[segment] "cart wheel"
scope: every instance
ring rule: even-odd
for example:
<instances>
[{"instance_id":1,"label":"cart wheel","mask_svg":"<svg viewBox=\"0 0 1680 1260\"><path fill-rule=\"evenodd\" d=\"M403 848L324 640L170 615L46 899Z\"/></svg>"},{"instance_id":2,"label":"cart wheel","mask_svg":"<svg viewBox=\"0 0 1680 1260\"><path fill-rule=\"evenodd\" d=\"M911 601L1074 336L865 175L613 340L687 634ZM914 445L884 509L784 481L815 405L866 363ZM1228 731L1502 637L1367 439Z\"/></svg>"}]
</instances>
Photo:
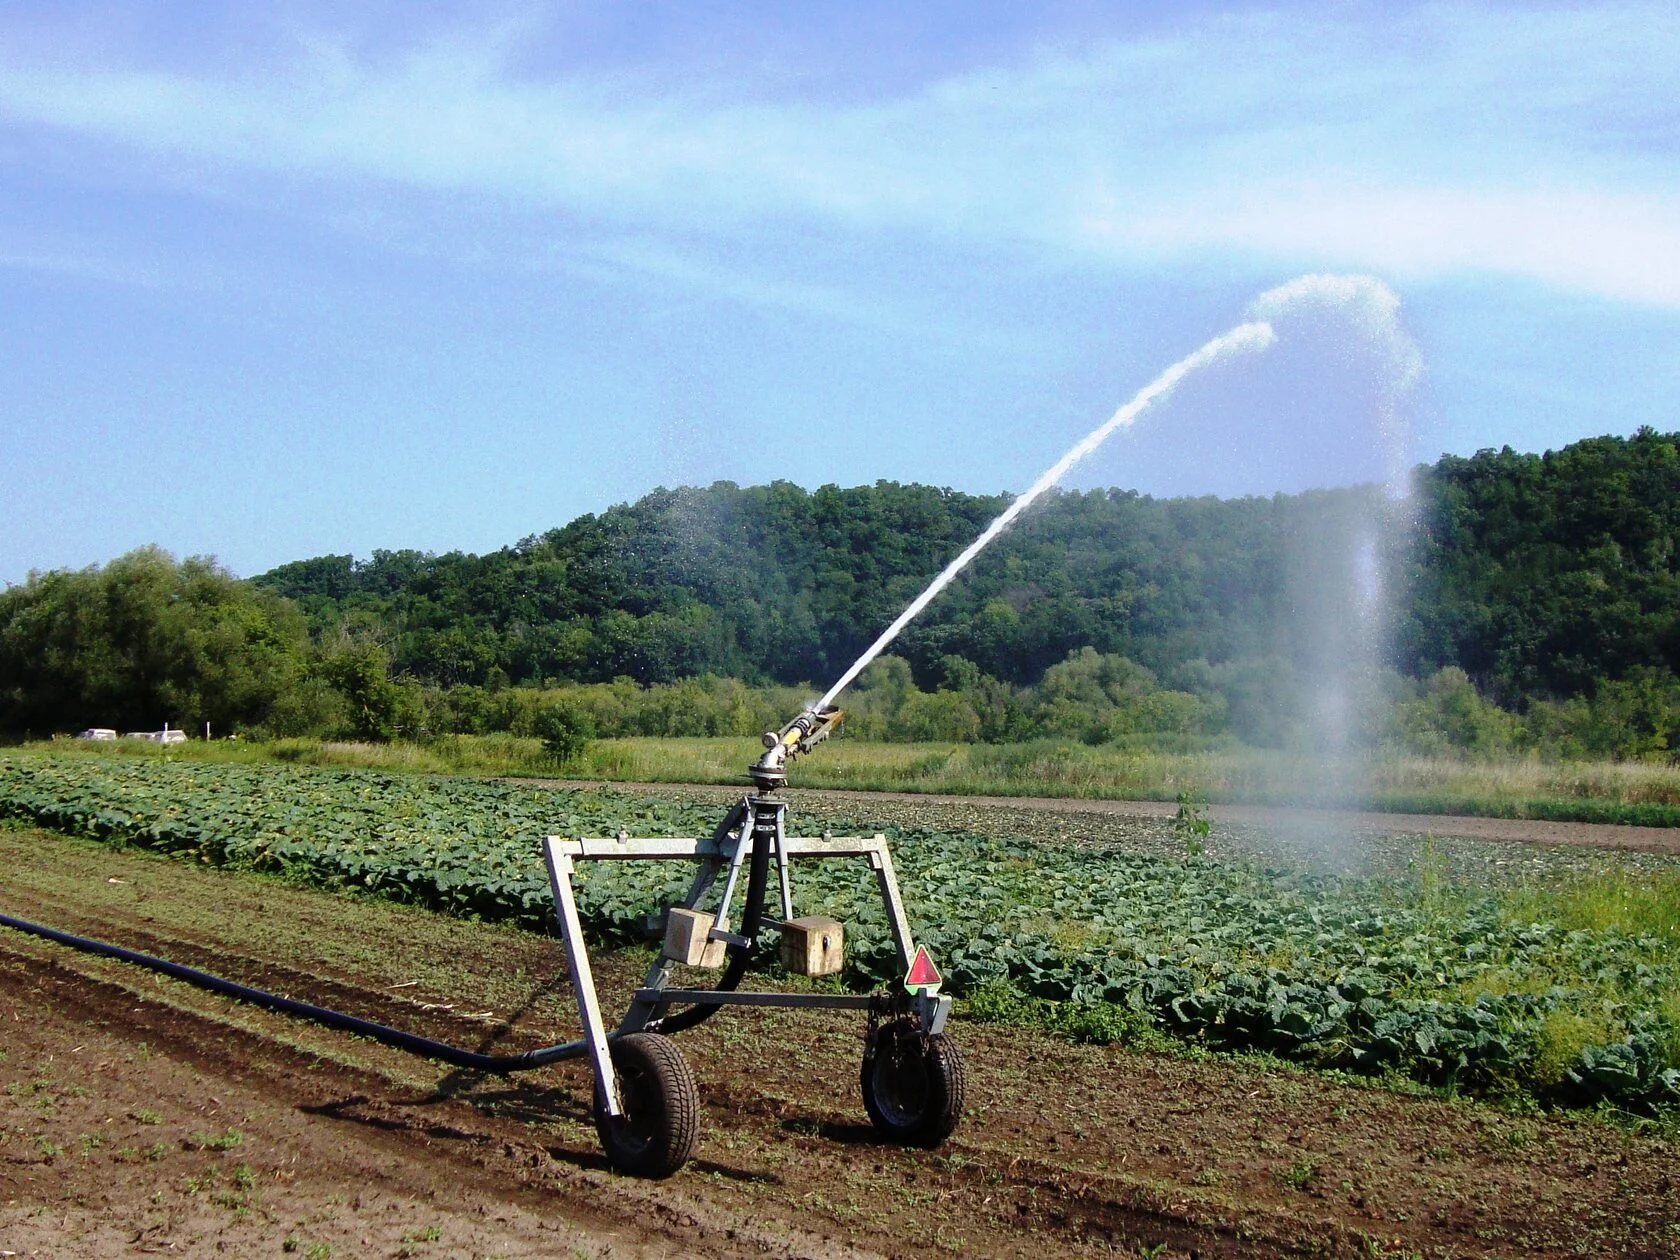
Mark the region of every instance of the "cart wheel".
<instances>
[{"instance_id":1,"label":"cart wheel","mask_svg":"<svg viewBox=\"0 0 1680 1260\"><path fill-rule=\"evenodd\" d=\"M860 1081L866 1110L874 1126L890 1139L907 1145L936 1146L954 1131L965 1105L965 1074L956 1044L941 1032L923 1037L906 1018L884 1025L864 1054Z\"/></svg>"},{"instance_id":2,"label":"cart wheel","mask_svg":"<svg viewBox=\"0 0 1680 1260\"><path fill-rule=\"evenodd\" d=\"M597 1101L596 1126L605 1153L615 1169L638 1177L664 1178L676 1173L691 1156L698 1130L698 1093L691 1071L673 1042L664 1036L646 1032L627 1035L612 1042L611 1053L625 1115L610 1117Z\"/></svg>"}]
</instances>

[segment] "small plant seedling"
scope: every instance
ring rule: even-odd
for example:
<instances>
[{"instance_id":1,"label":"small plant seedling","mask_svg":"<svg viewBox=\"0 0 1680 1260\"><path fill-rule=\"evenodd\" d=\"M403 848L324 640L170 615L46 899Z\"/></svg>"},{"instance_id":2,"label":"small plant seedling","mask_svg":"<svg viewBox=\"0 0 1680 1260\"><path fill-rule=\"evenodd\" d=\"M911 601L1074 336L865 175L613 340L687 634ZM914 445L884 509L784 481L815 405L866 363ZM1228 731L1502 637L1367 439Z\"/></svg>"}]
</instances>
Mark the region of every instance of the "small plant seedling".
<instances>
[{"instance_id":1,"label":"small plant seedling","mask_svg":"<svg viewBox=\"0 0 1680 1260\"><path fill-rule=\"evenodd\" d=\"M128 1112L130 1118L143 1125L156 1125L162 1123L162 1117L160 1113L154 1110L146 1108L139 1108Z\"/></svg>"},{"instance_id":2,"label":"small plant seedling","mask_svg":"<svg viewBox=\"0 0 1680 1260\"><path fill-rule=\"evenodd\" d=\"M1312 1160L1301 1156L1282 1176L1283 1183L1294 1190L1305 1190L1319 1172L1317 1166Z\"/></svg>"},{"instance_id":3,"label":"small plant seedling","mask_svg":"<svg viewBox=\"0 0 1680 1260\"><path fill-rule=\"evenodd\" d=\"M224 1133L216 1134L205 1131L196 1131L184 1142L188 1150L202 1150L225 1151L233 1149L242 1144L244 1134L239 1130L231 1128Z\"/></svg>"},{"instance_id":4,"label":"small plant seedling","mask_svg":"<svg viewBox=\"0 0 1680 1260\"><path fill-rule=\"evenodd\" d=\"M410 1260L420 1254L425 1244L438 1241L441 1237L441 1228L435 1224L417 1232L404 1235L397 1254L400 1260Z\"/></svg>"}]
</instances>

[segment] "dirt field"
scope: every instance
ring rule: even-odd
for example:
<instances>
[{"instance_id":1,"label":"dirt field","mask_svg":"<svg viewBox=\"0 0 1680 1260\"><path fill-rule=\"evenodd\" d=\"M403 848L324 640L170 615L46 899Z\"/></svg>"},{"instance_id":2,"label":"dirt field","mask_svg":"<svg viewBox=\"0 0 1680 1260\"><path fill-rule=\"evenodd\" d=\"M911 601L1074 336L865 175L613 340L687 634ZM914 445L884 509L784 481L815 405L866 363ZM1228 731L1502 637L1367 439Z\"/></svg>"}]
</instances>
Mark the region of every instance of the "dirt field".
<instances>
[{"instance_id":1,"label":"dirt field","mask_svg":"<svg viewBox=\"0 0 1680 1260\"><path fill-rule=\"evenodd\" d=\"M477 1078L9 931L0 937L0 1253L70 1258L127 1255L457 1256L1063 1254L1190 1256L1674 1256L1680 1253L1680 1149L1583 1117L1510 1115L1483 1105L1410 1097L1240 1058L1160 1056L1069 1044L1042 1033L955 1023L972 1082L968 1118L943 1150L916 1153L876 1144L856 1093L862 1022L831 1013L729 1012L679 1039L700 1083L705 1127L696 1160L665 1184L636 1183L605 1170L588 1117L587 1071L572 1064L513 1079ZM552 940L21 830L0 831L0 908L475 1048L519 1049L575 1035L559 945ZM603 990L624 994L647 961L632 950L597 960Z\"/></svg>"}]
</instances>

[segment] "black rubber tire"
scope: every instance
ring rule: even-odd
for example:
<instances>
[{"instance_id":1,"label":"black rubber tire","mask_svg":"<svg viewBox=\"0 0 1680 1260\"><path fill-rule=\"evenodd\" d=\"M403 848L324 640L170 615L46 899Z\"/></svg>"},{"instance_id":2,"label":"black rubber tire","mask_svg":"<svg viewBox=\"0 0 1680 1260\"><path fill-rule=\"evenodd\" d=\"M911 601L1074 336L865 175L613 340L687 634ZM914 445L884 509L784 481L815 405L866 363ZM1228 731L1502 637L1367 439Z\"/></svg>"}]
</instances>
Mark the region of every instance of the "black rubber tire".
<instances>
[{"instance_id":1,"label":"black rubber tire","mask_svg":"<svg viewBox=\"0 0 1680 1260\"><path fill-rule=\"evenodd\" d=\"M895 1143L927 1147L937 1146L955 1130L964 1109L966 1084L963 1062L954 1041L941 1032L923 1038L906 1018L885 1025L865 1053L860 1078L866 1112L876 1129Z\"/></svg>"},{"instance_id":2,"label":"black rubber tire","mask_svg":"<svg viewBox=\"0 0 1680 1260\"><path fill-rule=\"evenodd\" d=\"M693 1075L674 1043L662 1035L642 1032L627 1035L611 1043L611 1054L625 1113L622 1117L609 1117L597 1101L596 1126L606 1156L616 1170L635 1176L657 1179L671 1176L689 1160L697 1138L699 1113L698 1093Z\"/></svg>"}]
</instances>

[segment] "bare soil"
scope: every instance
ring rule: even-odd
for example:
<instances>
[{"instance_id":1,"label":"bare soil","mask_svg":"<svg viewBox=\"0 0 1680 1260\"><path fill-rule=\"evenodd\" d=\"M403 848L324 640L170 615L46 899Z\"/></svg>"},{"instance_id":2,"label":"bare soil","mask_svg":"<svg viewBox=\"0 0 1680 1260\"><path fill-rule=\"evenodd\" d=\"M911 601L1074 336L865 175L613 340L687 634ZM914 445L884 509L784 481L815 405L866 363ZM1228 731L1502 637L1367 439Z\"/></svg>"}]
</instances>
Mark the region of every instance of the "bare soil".
<instances>
[{"instance_id":1,"label":"bare soil","mask_svg":"<svg viewBox=\"0 0 1680 1260\"><path fill-rule=\"evenodd\" d=\"M856 1096L863 1023L833 1012L730 1011L679 1039L702 1089L703 1133L696 1159L669 1182L641 1183L606 1170L590 1124L588 1072L574 1063L512 1078L476 1077L203 992L152 973L0 929L0 1253L71 1258L137 1254L359 1256L1119 1254L1163 1256L1672 1257L1680 1253L1676 1144L1580 1116L1511 1114L1483 1104L1410 1096L1234 1056L1169 1056L1073 1044L1036 1031L953 1023L970 1073L970 1109L959 1131L937 1152L902 1150L876 1141ZM556 940L22 830L0 830L0 909L475 1048L520 1049L576 1035L560 946ZM617 1008L648 956L627 949L594 960L609 1008Z\"/></svg>"}]
</instances>

